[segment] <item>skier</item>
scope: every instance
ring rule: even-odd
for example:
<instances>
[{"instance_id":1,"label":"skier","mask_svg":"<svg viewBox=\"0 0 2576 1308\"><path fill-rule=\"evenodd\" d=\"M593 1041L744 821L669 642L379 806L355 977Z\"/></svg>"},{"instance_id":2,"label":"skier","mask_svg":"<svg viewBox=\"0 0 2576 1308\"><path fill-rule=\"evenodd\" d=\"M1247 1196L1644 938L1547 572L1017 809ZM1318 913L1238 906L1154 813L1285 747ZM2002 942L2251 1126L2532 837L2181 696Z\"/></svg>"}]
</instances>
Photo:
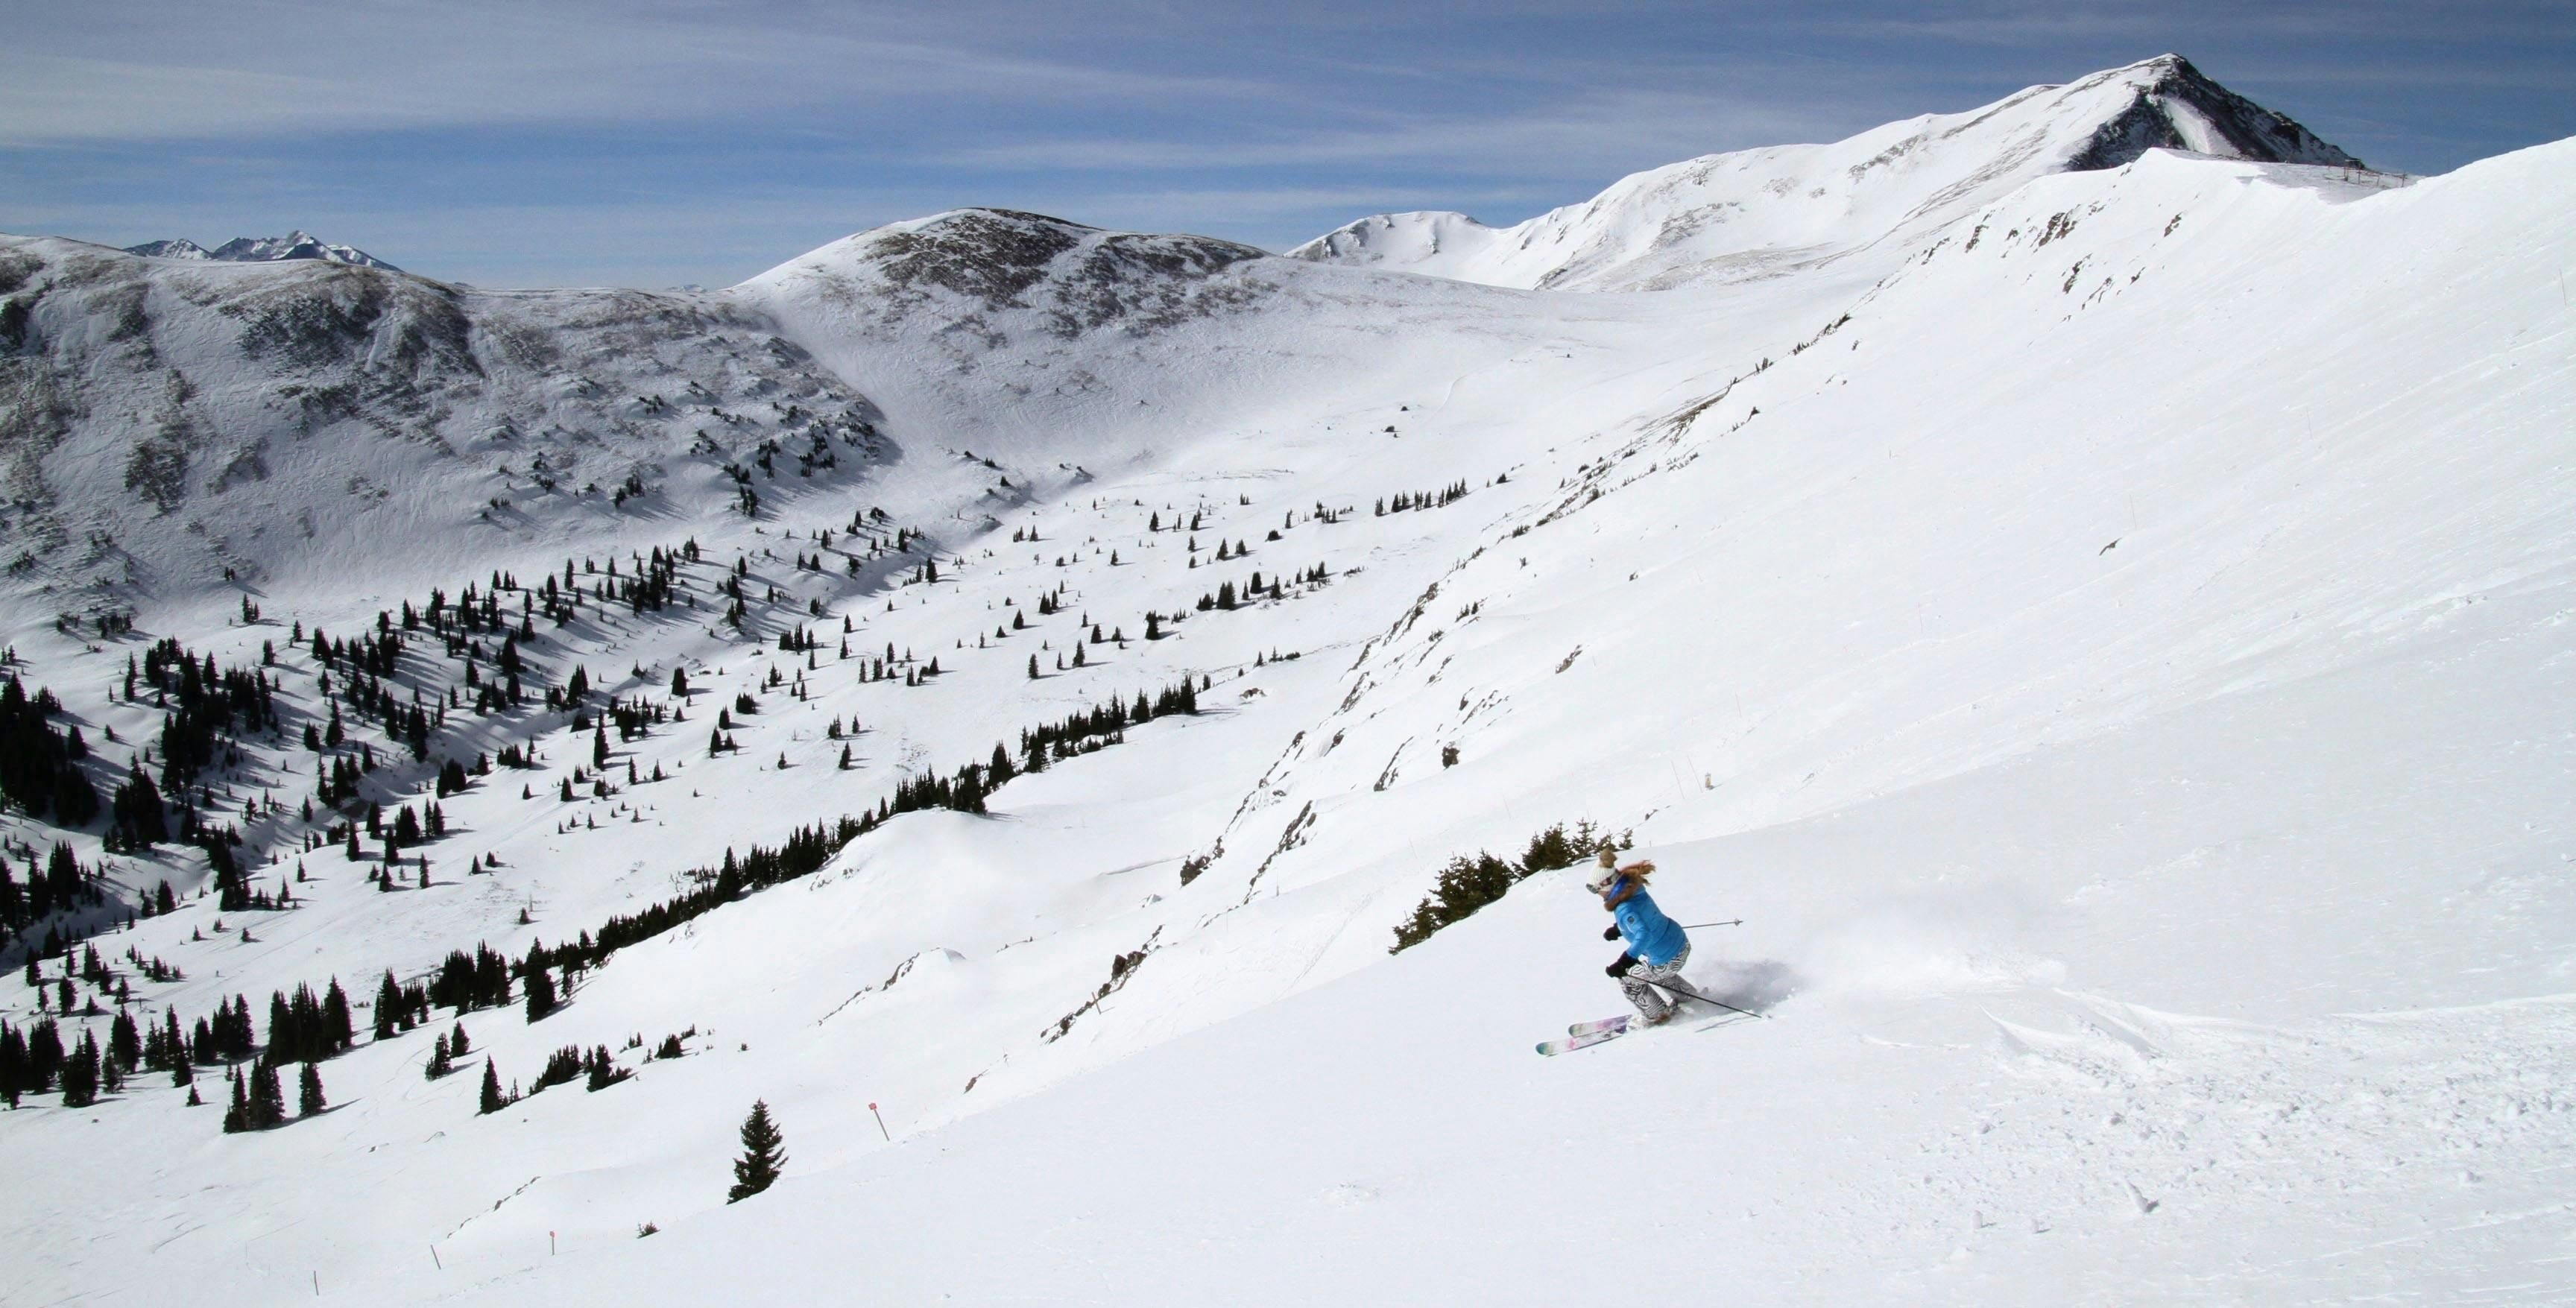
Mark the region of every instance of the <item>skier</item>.
<instances>
[{"instance_id":1,"label":"skier","mask_svg":"<svg viewBox=\"0 0 2576 1308\"><path fill-rule=\"evenodd\" d=\"M1662 913L1646 890L1646 883L1656 867L1646 860L1618 867L1615 851L1606 847L1599 852L1599 871L1587 884L1614 918L1614 924L1604 931L1604 940L1626 940L1627 950L1604 971L1619 982L1628 999L1638 1008L1647 1027L1662 1025L1678 1011L1678 1001L1669 999L1655 983L1683 995L1696 993L1681 976L1691 949L1685 930Z\"/></svg>"}]
</instances>

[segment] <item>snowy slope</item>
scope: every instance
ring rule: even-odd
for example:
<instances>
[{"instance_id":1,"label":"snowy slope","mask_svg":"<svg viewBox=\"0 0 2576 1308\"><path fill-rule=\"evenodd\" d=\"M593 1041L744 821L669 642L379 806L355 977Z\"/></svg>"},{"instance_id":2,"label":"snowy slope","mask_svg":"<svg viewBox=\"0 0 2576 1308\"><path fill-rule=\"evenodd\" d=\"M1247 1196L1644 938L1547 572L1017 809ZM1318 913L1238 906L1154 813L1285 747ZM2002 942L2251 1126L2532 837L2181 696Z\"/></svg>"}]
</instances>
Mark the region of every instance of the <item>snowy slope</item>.
<instances>
[{"instance_id":1,"label":"snowy slope","mask_svg":"<svg viewBox=\"0 0 2576 1308\"><path fill-rule=\"evenodd\" d=\"M1829 145L1781 146L1705 156L1626 177L1587 203L1556 209L1509 228L1490 228L1460 213L1377 214L1290 250L1292 258L1403 270L1494 285L1582 290L1654 289L1696 282L1758 279L1834 261L1883 243L1906 249L1957 218L2051 172L2116 168L2157 147L2266 162L2359 166L2358 162L2298 124L2220 87L2179 56L2168 55L2059 86L2034 87L1975 110L1896 122Z\"/></svg>"},{"instance_id":2,"label":"snowy slope","mask_svg":"<svg viewBox=\"0 0 2576 1308\"><path fill-rule=\"evenodd\" d=\"M2417 182L2163 150L1984 191L1866 258L1679 295L1532 293L970 209L859 234L725 292L481 294L359 269L158 265L61 241L6 246L17 507L5 614L23 678L54 688L94 740L151 741L159 712L114 692L128 654L163 633L234 664L274 640L287 730L214 779L218 813L273 791L287 808L241 824L257 884L295 887L297 909L222 915L204 898L95 942L180 964L185 981L127 980L149 1014L340 977L358 1000L482 940L514 957L688 888L687 872L984 756L1023 727L1198 675L1201 708L1001 787L986 814L905 814L797 878L616 953L547 1018L477 1010L467 1071L425 1080L431 1023L320 1065L334 1107L269 1133L228 1135L157 1073L86 1111L43 1097L0 1119L0 1165L45 1185L10 1214L12 1293L221 1303L758 1299L1565 1302L1607 1292L1594 1249L1633 1231L1619 1292L1788 1303L2567 1298L2571 992L2576 544L2569 527L2571 143ZM530 677L660 704L683 667L688 719L617 739L591 791L593 736L541 707L450 714L438 750L536 749L449 798L427 888L374 889L375 852L298 851L324 669L280 629L366 630L378 610L506 570L527 583L691 540L672 609L585 601L526 645ZM1389 940L1447 859L1581 820L1633 831L1664 903L1698 931L1693 976L1769 1018L1537 1060L1530 1043L1619 1008L1595 905L1554 873L1392 960ZM481 1058L521 1086L562 1046L605 1047L632 1079L475 1112ZM777 1111L792 1161L771 1193L725 1206L733 1129L755 1096ZM203 856L170 845L110 859L119 886L203 885ZM386 808L426 800L429 774L362 720ZM392 684L443 698L472 662L421 637ZM173 420L195 431L163 505L128 470ZM1194 602L1255 570L1298 580L1231 610ZM217 439L257 439L265 477L210 476ZM63 610L132 612L136 638L54 627ZM740 693L735 752L708 754L709 722ZM1378 501L1464 483L1454 503L1379 514ZM719 619L737 565L748 618ZM284 388L346 395L315 415Z\"/></svg>"},{"instance_id":3,"label":"snowy slope","mask_svg":"<svg viewBox=\"0 0 2576 1308\"><path fill-rule=\"evenodd\" d=\"M2565 519L2570 322L2540 276L2569 254L2561 144L2389 194L2306 174L2156 156L2116 175L2036 187L1861 305L1835 333L1623 457L1609 440L1603 499L1490 547L1341 681L1347 695L1263 781L1212 871L1129 930L1166 929L1088 1041L1101 1053L1156 1044L1220 1006L1252 1012L1055 1092L843 1162L845 1115L903 1073L828 1058L782 1099L828 1155L790 1177L793 1195L561 1261L494 1251L514 1302L589 1292L679 1303L726 1288L782 1297L862 1284L892 1299L1143 1296L1159 1301L1566 1301L1600 1274L1564 1242L1641 1235L1619 1265L1634 1292L1692 1296L1723 1262L1729 1295L1757 1302L2296 1301L2332 1293L2563 1300L2571 1212L2553 1179L2571 1163L2569 710L2563 694L2576 568ZM1557 1064L1522 1051L1552 1020L1616 1011L1580 889L1549 876L1395 962L1371 965L1434 861L1561 814L1632 823L1687 919L1743 915L1743 933L1705 932L1695 976L1772 1019L1703 1033L1660 1033ZM1970 342L1938 310L1971 285L1996 301ZM1983 348L2034 360L2028 375L1970 374L1957 356ZM1436 740L1464 746L1456 770L1421 759ZM748 939L682 946L737 957Z\"/></svg>"}]
</instances>

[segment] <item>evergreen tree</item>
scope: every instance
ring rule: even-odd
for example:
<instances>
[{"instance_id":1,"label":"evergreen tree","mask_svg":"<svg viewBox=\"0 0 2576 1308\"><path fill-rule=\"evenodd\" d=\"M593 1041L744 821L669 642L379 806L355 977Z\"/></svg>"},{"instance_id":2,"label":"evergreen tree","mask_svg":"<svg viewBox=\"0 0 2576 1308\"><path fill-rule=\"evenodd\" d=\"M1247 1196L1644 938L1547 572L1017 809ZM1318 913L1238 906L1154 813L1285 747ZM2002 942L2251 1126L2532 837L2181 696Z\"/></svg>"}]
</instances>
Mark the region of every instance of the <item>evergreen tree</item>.
<instances>
[{"instance_id":1,"label":"evergreen tree","mask_svg":"<svg viewBox=\"0 0 2576 1308\"><path fill-rule=\"evenodd\" d=\"M556 1005L556 991L554 983L544 964L542 956L533 951L523 969L526 993L526 1019L532 1023L548 1016Z\"/></svg>"},{"instance_id":2,"label":"evergreen tree","mask_svg":"<svg viewBox=\"0 0 2576 1308\"><path fill-rule=\"evenodd\" d=\"M507 1102L502 1094L496 1070L491 1060L487 1055L485 1076L481 1088L478 1112L482 1114L491 1114L506 1106Z\"/></svg>"},{"instance_id":3,"label":"evergreen tree","mask_svg":"<svg viewBox=\"0 0 2576 1308\"><path fill-rule=\"evenodd\" d=\"M334 976L330 981L321 1009L321 1029L330 1053L344 1052L354 1045L354 1030L348 997Z\"/></svg>"},{"instance_id":4,"label":"evergreen tree","mask_svg":"<svg viewBox=\"0 0 2576 1308\"><path fill-rule=\"evenodd\" d=\"M231 1100L222 1121L222 1130L227 1133L236 1133L248 1129L249 1111L246 1088L239 1071L236 1067L230 1073Z\"/></svg>"},{"instance_id":5,"label":"evergreen tree","mask_svg":"<svg viewBox=\"0 0 2576 1308\"><path fill-rule=\"evenodd\" d=\"M255 1064L251 1078L248 1122L251 1129L267 1129L281 1124L285 1119L285 1106L281 1081L276 1066L264 1058Z\"/></svg>"},{"instance_id":6,"label":"evergreen tree","mask_svg":"<svg viewBox=\"0 0 2576 1308\"><path fill-rule=\"evenodd\" d=\"M94 1037L85 1028L61 1069L61 1082L64 1107L79 1108L90 1106L96 1102L100 1079L100 1051Z\"/></svg>"},{"instance_id":7,"label":"evergreen tree","mask_svg":"<svg viewBox=\"0 0 2576 1308\"><path fill-rule=\"evenodd\" d=\"M391 971L387 970L382 978L374 1005L373 1020L374 1025L373 1038L379 1041L391 1039L396 1033L396 1024L403 1002L401 990Z\"/></svg>"},{"instance_id":8,"label":"evergreen tree","mask_svg":"<svg viewBox=\"0 0 2576 1308\"><path fill-rule=\"evenodd\" d=\"M783 1149L783 1136L770 1117L765 1101L757 1100L739 1131L744 1155L733 1163L735 1182L728 1193L727 1203L737 1202L767 1189L777 1180L786 1158Z\"/></svg>"},{"instance_id":9,"label":"evergreen tree","mask_svg":"<svg viewBox=\"0 0 2576 1308\"><path fill-rule=\"evenodd\" d=\"M325 1099L317 1065L307 1061L300 1067L298 1116L310 1116L322 1111L325 1106Z\"/></svg>"},{"instance_id":10,"label":"evergreen tree","mask_svg":"<svg viewBox=\"0 0 2576 1308\"><path fill-rule=\"evenodd\" d=\"M142 1043L137 1025L129 1012L119 1010L112 1022L108 1047L109 1061L122 1070L130 1070L136 1066L141 1057Z\"/></svg>"}]
</instances>

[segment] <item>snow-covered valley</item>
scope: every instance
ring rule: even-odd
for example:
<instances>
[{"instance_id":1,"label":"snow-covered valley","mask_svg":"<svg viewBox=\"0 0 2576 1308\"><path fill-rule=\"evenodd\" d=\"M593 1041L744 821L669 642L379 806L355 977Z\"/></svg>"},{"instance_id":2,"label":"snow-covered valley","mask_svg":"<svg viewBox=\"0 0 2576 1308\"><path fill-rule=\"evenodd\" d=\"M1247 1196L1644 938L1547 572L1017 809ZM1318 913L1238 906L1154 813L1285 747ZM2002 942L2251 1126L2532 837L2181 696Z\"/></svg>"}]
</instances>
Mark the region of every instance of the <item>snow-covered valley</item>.
<instances>
[{"instance_id":1,"label":"snow-covered valley","mask_svg":"<svg viewBox=\"0 0 2576 1308\"><path fill-rule=\"evenodd\" d=\"M1364 220L1294 256L969 209L857 234L723 292L482 292L370 267L152 259L51 238L0 238L0 429L10 463L0 611L16 677L80 728L100 817L0 816L19 884L62 842L101 891L27 927L0 1010L17 1032L179 1021L337 979L354 1009L352 1046L315 1062L329 1105L258 1131L221 1130L235 1052L145 1071L78 1108L52 1083L0 1118L11 1302L1364 1302L2529 1302L2576 1293L2576 336L2576 142L2414 180L2374 173L2163 59L1833 144L1713 157L1634 178L1459 262L1457 214ZM1531 1044L1624 1007L1580 872L1547 869L1400 955L1388 948L1450 861L1579 824L1628 839L1693 935L1692 978L1740 1008L1554 1059ZM188 776L166 780L182 672L128 673L162 639L268 688L275 722L227 726ZM580 941L542 969L559 1005L446 1003L378 1037L378 998L485 944L512 963ZM729 1206L736 1129L757 1097L786 1133L784 1178ZM714 868L848 816L807 861L704 900ZM135 774L162 785L167 838L137 847L111 798ZM683 922L606 941L609 920L697 894ZM90 935L16 980L46 933ZM531 1093L558 1050L594 1067ZM484 1064L523 1096L481 1112ZM471 1052L423 1075L459 1025Z\"/></svg>"}]
</instances>

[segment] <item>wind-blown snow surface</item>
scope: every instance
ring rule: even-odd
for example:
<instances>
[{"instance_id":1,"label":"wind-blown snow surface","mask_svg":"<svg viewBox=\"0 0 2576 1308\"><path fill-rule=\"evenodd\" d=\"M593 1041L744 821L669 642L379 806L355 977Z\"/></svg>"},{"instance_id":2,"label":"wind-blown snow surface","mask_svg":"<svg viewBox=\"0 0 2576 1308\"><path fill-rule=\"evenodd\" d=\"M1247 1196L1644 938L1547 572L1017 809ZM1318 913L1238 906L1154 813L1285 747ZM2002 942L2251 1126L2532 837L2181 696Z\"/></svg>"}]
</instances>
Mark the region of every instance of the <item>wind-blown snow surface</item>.
<instances>
[{"instance_id":1,"label":"wind-blown snow surface","mask_svg":"<svg viewBox=\"0 0 2576 1308\"><path fill-rule=\"evenodd\" d=\"M206 902L100 940L188 968L138 999L199 1014L219 995L420 969L481 938L514 955L665 895L724 848L877 802L901 770L973 762L1016 727L1200 672L1207 709L1002 788L988 817L915 813L848 847L826 868L620 953L539 1024L506 1009L463 1018L505 1080L530 1081L548 1051L696 1029L686 1053L593 1095L565 1085L477 1117L474 1071L426 1082L427 1029L324 1063L334 1109L268 1134L227 1136L158 1077L88 1111L38 1104L0 1120L0 1164L31 1183L8 1211L13 1300L695 1303L715 1299L1557 1303L1620 1295L1761 1302L2564 1300L2576 1292L2576 701L2576 436L2568 301L2576 144L2558 143L2393 190L2342 171L2150 152L2123 168L2036 176L1873 258L1701 294L1555 296L1438 282L973 212L866 234L698 304L719 342L671 366L714 387L724 340L812 359L838 404L879 406L888 445L728 521L685 488L638 521L516 487L517 518L462 536L326 532L242 552L279 578L268 612L353 631L416 585L696 534L714 570L742 555L825 637L804 701L767 689L735 755L703 756L712 706L801 661L723 634L710 612L584 619L534 656L634 696L686 665L702 690L688 723L617 749L672 779L565 806L550 796L589 742L529 713L476 729L538 742L546 765L452 798L436 886L388 896L333 850L307 856L306 908L213 927ZM1692 975L1763 1017L1538 1060L1534 1041L1619 1008L1597 906L1553 873L1396 959L1383 951L1444 860L1582 819L1634 832L1663 903L1697 931ZM101 696L126 651L52 635L39 572L9 608L20 656L88 722L147 737L153 714ZM787 566L870 501L938 535L942 581ZM792 1161L768 1194L724 1206L733 1129L756 1095L776 1110ZM234 594L202 584L148 611L231 661L276 630L218 625ZM677 462L709 401L682 422L558 406L558 424ZM938 681L860 683L805 599L854 620L853 646L940 655ZM1195 611L1215 582L1326 563L1332 580L1247 609ZM1129 636L1058 675L1078 614ZM1372 500L1462 480L1458 503L1377 517ZM334 547L399 580L358 593L324 575ZM288 747L259 761L292 799L311 757ZM290 649L280 672L293 713L312 709L310 668ZM203 875L168 854L119 864L130 879ZM1165 641L1139 640L1145 609L1189 613ZM1058 584L1070 614L1007 625ZM823 722L861 720L850 772Z\"/></svg>"}]
</instances>

